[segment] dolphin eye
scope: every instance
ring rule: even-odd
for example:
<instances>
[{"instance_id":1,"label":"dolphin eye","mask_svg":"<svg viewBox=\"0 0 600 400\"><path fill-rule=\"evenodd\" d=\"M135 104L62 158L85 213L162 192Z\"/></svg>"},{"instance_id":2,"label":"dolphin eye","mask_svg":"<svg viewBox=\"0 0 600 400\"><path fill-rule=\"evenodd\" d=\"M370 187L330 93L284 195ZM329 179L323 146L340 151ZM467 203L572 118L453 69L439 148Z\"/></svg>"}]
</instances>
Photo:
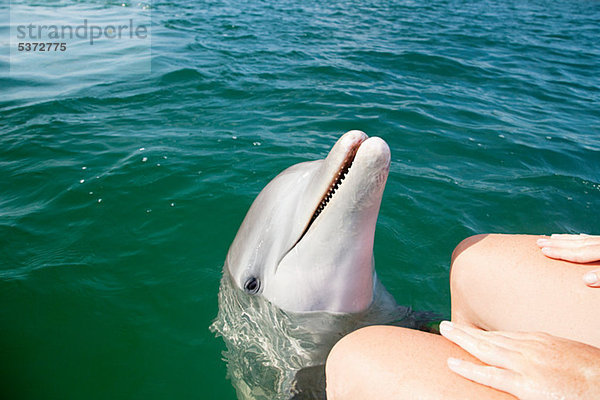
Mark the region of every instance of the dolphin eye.
<instances>
[{"instance_id":1,"label":"dolphin eye","mask_svg":"<svg viewBox=\"0 0 600 400\"><path fill-rule=\"evenodd\" d=\"M260 283L258 279L254 277L250 277L246 282L244 286L244 289L251 294L255 294L259 291L260 287Z\"/></svg>"}]
</instances>

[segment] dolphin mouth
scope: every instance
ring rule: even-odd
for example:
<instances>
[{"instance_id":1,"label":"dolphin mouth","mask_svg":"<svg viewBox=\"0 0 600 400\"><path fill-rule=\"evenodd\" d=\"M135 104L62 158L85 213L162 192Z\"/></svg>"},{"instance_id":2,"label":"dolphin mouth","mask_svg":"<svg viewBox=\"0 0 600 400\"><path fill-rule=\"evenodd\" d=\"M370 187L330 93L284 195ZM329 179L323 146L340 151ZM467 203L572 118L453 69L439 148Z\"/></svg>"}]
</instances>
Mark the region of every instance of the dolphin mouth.
<instances>
[{"instance_id":1,"label":"dolphin mouth","mask_svg":"<svg viewBox=\"0 0 600 400\"><path fill-rule=\"evenodd\" d=\"M352 166L359 148L364 141L363 139L350 147L337 172L332 179L328 187L314 211L307 225L298 239L294 244L292 248L298 244L307 233L314 222L323 211L343 182Z\"/></svg>"}]
</instances>

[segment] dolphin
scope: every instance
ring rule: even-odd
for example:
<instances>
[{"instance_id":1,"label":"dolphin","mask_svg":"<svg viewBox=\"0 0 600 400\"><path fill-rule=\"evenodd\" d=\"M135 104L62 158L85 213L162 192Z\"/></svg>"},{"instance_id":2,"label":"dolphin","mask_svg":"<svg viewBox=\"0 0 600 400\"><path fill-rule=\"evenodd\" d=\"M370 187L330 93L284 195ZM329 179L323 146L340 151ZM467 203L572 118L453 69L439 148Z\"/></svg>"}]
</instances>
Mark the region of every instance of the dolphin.
<instances>
[{"instance_id":1,"label":"dolphin","mask_svg":"<svg viewBox=\"0 0 600 400\"><path fill-rule=\"evenodd\" d=\"M273 179L257 196L246 215L227 253L219 295L219 314L210 328L224 339L227 349L224 355L228 365L228 374L240 399L324 399L324 365L329 350L344 335L362 326L385 323L393 323L404 326L415 326L417 321L410 309L398 305L377 279L374 268L373 247L376 224L390 165L390 150L384 139L367 136L363 131L353 130L343 135L335 144L325 159L300 163L287 168Z\"/></svg>"}]
</instances>

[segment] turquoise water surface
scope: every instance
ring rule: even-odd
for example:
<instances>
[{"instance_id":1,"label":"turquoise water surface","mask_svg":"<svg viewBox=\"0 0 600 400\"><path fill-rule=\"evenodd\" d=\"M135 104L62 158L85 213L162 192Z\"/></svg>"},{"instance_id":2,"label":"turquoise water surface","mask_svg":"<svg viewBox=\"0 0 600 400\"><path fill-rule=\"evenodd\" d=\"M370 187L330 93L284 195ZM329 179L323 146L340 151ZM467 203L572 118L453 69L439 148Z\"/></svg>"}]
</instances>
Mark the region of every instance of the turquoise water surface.
<instances>
[{"instance_id":1,"label":"turquoise water surface","mask_svg":"<svg viewBox=\"0 0 600 400\"><path fill-rule=\"evenodd\" d=\"M147 52L132 42L101 40L91 49L80 43L67 62L57 58L23 60L9 57L9 5L2 2L0 28L0 337L2 398L10 399L234 399L221 357L224 345L207 329L217 312L218 285L225 254L246 211L261 188L282 169L294 163L323 157L338 137L352 128L386 139L392 151L392 163L375 239L376 268L381 279L400 304L449 315L448 271L451 251L462 238L480 232L533 233L572 232L600 233L600 3L595 1L403 1L178 1L132 2L12 1L22 15L70 21L83 14L103 21L132 10L152 21L152 48ZM136 62L148 62L151 70L131 69Z\"/></svg>"}]
</instances>

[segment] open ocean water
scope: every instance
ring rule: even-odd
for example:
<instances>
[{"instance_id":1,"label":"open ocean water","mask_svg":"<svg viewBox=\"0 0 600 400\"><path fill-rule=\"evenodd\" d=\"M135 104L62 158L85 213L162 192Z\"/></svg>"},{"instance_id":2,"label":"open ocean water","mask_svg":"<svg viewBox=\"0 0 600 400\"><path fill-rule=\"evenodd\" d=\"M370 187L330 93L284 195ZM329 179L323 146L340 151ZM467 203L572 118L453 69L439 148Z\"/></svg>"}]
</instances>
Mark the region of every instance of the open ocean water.
<instances>
[{"instance_id":1,"label":"open ocean water","mask_svg":"<svg viewBox=\"0 0 600 400\"><path fill-rule=\"evenodd\" d=\"M454 246L468 235L485 232L523 233L584 232L600 234L600 3L596 1L479 1L437 0L429 2L378 0L354 1L153 1L12 1L25 16L71 20L83 14L100 20L134 10L152 18L152 48L146 55L128 41L103 40L61 63L41 60L24 62L8 59L9 4L0 5L0 313L0 397L7 399L234 399L221 356L224 344L207 329L217 312L217 293L225 254L246 211L261 188L282 169L294 163L323 157L338 137L350 128L386 139L392 151L392 163L376 233L375 256L378 275L400 304L449 315L448 263ZM131 74L128 64L146 60L152 69Z\"/></svg>"}]
</instances>

